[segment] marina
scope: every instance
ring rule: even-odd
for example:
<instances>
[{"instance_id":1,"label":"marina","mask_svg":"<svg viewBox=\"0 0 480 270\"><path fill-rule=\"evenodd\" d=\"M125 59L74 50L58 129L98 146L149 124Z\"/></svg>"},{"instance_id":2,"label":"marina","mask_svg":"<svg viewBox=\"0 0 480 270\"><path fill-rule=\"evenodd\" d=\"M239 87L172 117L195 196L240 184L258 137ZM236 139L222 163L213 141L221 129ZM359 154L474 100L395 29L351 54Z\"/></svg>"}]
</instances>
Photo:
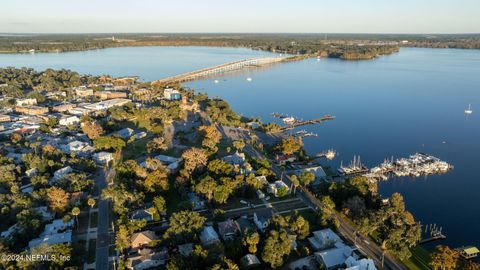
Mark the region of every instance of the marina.
<instances>
[{"instance_id":1,"label":"marina","mask_svg":"<svg viewBox=\"0 0 480 270\"><path fill-rule=\"evenodd\" d=\"M426 224L428 225L424 225L425 229L422 233L422 240L419 241L419 244L423 244L431 242L440 240L444 240L447 238L442 232L442 227L437 227L437 225L435 224Z\"/></svg>"},{"instance_id":2,"label":"marina","mask_svg":"<svg viewBox=\"0 0 480 270\"><path fill-rule=\"evenodd\" d=\"M365 174L364 176L375 179L387 180L389 175L400 176L406 176L417 177L435 174L443 174L453 169L453 165L439 159L439 158L423 153L417 153L407 158L401 158L394 161L392 156L391 161L387 159L378 166L371 168L368 174Z\"/></svg>"}]
</instances>

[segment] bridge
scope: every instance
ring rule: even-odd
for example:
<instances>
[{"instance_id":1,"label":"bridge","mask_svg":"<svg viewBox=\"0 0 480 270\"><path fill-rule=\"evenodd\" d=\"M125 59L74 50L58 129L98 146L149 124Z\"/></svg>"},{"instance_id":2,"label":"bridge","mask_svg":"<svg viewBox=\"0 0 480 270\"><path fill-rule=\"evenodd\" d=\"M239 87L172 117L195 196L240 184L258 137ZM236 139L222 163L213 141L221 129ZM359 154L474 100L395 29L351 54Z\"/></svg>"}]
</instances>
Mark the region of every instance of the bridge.
<instances>
[{"instance_id":1,"label":"bridge","mask_svg":"<svg viewBox=\"0 0 480 270\"><path fill-rule=\"evenodd\" d=\"M206 68L199 70L185 73L157 80L152 82L152 84L181 83L182 82L194 80L209 77L231 71L238 70L242 69L246 67L257 67L280 62L284 61L287 57L268 57L264 58L256 58L248 59L237 61L230 62L215 66Z\"/></svg>"}]
</instances>

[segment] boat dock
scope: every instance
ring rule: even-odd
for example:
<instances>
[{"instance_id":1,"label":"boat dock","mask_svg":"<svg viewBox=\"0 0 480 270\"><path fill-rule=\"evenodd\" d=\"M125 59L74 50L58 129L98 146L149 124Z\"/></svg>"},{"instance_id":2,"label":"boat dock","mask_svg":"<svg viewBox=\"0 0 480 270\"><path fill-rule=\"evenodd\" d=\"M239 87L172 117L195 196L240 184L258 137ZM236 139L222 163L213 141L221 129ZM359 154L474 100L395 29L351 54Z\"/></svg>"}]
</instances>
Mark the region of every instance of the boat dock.
<instances>
[{"instance_id":1,"label":"boat dock","mask_svg":"<svg viewBox=\"0 0 480 270\"><path fill-rule=\"evenodd\" d=\"M354 156L352 162L347 166L343 166L343 160L341 163L340 167L337 171L342 175L355 175L367 173L369 170L366 166L362 164L360 157L361 156Z\"/></svg>"},{"instance_id":2,"label":"boat dock","mask_svg":"<svg viewBox=\"0 0 480 270\"><path fill-rule=\"evenodd\" d=\"M437 227L436 224L428 224L425 226L425 230L424 233L426 236L426 238L422 238L419 242L419 244L423 244L435 241L442 240L446 239L447 238L442 232L442 227Z\"/></svg>"},{"instance_id":3,"label":"boat dock","mask_svg":"<svg viewBox=\"0 0 480 270\"><path fill-rule=\"evenodd\" d=\"M302 121L296 121L291 124L281 127L281 129L279 130L283 131L290 130L300 126L315 124L320 123L331 120L333 120L336 118L333 116L329 115L325 115L325 116L318 118L310 120Z\"/></svg>"}]
</instances>

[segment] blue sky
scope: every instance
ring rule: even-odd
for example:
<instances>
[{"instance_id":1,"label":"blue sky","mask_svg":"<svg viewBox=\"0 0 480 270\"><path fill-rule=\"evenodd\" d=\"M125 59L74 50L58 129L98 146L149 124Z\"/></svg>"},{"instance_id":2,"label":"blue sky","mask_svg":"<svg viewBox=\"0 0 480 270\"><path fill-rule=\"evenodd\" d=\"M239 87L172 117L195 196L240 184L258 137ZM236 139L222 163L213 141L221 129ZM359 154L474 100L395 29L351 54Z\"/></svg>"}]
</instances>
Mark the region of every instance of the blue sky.
<instances>
[{"instance_id":1,"label":"blue sky","mask_svg":"<svg viewBox=\"0 0 480 270\"><path fill-rule=\"evenodd\" d=\"M32 33L138 32L258 32L351 33L480 33L480 0L294 0L173 0L169 1L157 0L83 0L79 1L59 0L3 0L0 6L0 32L9 33L27 32Z\"/></svg>"}]
</instances>

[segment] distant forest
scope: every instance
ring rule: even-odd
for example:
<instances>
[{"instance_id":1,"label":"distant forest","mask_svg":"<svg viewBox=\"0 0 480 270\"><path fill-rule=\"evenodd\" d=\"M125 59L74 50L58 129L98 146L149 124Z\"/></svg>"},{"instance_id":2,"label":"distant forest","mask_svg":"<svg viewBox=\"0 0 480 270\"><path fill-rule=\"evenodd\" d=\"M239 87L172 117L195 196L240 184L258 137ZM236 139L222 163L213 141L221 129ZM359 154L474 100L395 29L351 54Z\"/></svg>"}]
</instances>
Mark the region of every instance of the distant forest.
<instances>
[{"instance_id":1,"label":"distant forest","mask_svg":"<svg viewBox=\"0 0 480 270\"><path fill-rule=\"evenodd\" d=\"M207 46L240 47L290 54L341 58L349 60L371 59L380 55L393 53L398 51L399 47L453 48L470 49L480 49L480 34L438 35L363 34L140 34L117 34L0 34L0 53L17 53L33 51L38 52L57 52L78 51L116 47L143 46Z\"/></svg>"}]
</instances>

